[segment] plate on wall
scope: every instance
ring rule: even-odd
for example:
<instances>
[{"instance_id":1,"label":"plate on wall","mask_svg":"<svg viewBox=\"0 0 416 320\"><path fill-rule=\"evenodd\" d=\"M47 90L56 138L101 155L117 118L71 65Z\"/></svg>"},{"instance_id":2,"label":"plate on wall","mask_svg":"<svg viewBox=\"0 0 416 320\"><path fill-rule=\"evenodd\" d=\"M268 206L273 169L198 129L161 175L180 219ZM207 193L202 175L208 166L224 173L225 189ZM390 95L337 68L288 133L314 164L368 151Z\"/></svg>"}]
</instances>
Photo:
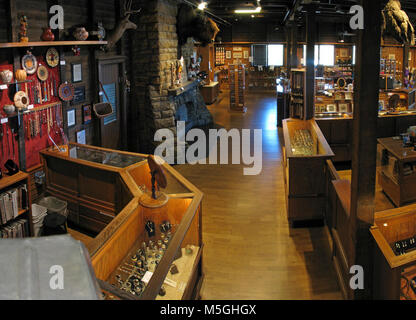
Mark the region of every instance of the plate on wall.
<instances>
[{"instance_id":1,"label":"plate on wall","mask_svg":"<svg viewBox=\"0 0 416 320\"><path fill-rule=\"evenodd\" d=\"M59 55L58 51L54 48L49 48L46 54L46 61L49 67L54 68L58 66L59 62Z\"/></svg>"},{"instance_id":2,"label":"plate on wall","mask_svg":"<svg viewBox=\"0 0 416 320\"><path fill-rule=\"evenodd\" d=\"M37 72L38 78L42 81L46 81L48 79L49 75L48 69L44 66L39 66Z\"/></svg>"},{"instance_id":3,"label":"plate on wall","mask_svg":"<svg viewBox=\"0 0 416 320\"><path fill-rule=\"evenodd\" d=\"M74 97L74 88L71 84L67 84L63 83L65 84L61 84L59 88L59 96L61 100L66 101L72 101Z\"/></svg>"},{"instance_id":4,"label":"plate on wall","mask_svg":"<svg viewBox=\"0 0 416 320\"><path fill-rule=\"evenodd\" d=\"M36 57L31 54L31 53L24 56L23 55L22 62L22 68L28 73L26 74L33 75L37 71L38 63Z\"/></svg>"}]
</instances>

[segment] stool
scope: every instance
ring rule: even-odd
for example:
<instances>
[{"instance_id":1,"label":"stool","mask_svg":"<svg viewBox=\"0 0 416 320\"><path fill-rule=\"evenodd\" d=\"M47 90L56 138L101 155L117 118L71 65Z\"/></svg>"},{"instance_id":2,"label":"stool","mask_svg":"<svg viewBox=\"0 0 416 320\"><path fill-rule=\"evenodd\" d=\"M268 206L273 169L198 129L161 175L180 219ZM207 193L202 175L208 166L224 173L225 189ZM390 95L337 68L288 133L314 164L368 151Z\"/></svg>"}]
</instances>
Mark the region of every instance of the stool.
<instances>
[{"instance_id":1,"label":"stool","mask_svg":"<svg viewBox=\"0 0 416 320\"><path fill-rule=\"evenodd\" d=\"M47 236L58 235L66 234L68 233L67 228L67 217L60 214L49 214L44 218L43 236Z\"/></svg>"}]
</instances>

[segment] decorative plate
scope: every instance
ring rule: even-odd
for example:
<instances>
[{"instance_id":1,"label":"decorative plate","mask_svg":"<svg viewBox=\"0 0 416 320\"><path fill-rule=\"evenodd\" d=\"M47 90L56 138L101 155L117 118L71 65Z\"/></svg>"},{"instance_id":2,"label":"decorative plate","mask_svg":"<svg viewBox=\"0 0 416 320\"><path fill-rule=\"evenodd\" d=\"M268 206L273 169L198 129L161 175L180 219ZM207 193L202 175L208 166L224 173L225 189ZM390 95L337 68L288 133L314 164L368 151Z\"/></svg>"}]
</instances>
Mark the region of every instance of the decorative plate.
<instances>
[{"instance_id":1,"label":"decorative plate","mask_svg":"<svg viewBox=\"0 0 416 320\"><path fill-rule=\"evenodd\" d=\"M26 109L28 106L30 102L28 97L26 93L22 91L20 91L16 93L14 97L14 103L17 109Z\"/></svg>"},{"instance_id":2,"label":"decorative plate","mask_svg":"<svg viewBox=\"0 0 416 320\"><path fill-rule=\"evenodd\" d=\"M34 56L30 53L26 54L28 55L23 56L22 61L22 65L23 69L27 72L27 74L31 75L35 74L36 70L37 70L38 64L36 57Z\"/></svg>"},{"instance_id":3,"label":"decorative plate","mask_svg":"<svg viewBox=\"0 0 416 320\"><path fill-rule=\"evenodd\" d=\"M61 84L59 88L59 96L61 100L66 101L72 101L74 97L74 87L70 84Z\"/></svg>"},{"instance_id":4,"label":"decorative plate","mask_svg":"<svg viewBox=\"0 0 416 320\"><path fill-rule=\"evenodd\" d=\"M39 66L37 72L38 78L42 81L46 81L48 79L49 75L48 69L44 66Z\"/></svg>"},{"instance_id":5,"label":"decorative plate","mask_svg":"<svg viewBox=\"0 0 416 320\"><path fill-rule=\"evenodd\" d=\"M54 48L49 48L46 54L46 61L49 67L54 68L58 66L59 64L60 57L58 51Z\"/></svg>"}]
</instances>

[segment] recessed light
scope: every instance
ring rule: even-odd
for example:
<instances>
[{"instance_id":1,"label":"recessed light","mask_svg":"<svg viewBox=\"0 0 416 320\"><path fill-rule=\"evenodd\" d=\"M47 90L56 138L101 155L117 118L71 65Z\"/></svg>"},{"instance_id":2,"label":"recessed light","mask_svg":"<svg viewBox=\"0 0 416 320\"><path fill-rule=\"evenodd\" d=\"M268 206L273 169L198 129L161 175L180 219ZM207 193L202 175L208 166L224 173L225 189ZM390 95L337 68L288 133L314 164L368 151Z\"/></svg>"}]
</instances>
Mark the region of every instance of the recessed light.
<instances>
[{"instance_id":1,"label":"recessed light","mask_svg":"<svg viewBox=\"0 0 416 320\"><path fill-rule=\"evenodd\" d=\"M204 2L202 2L198 5L198 9L202 11L205 9L206 9L207 5L207 3L203 1Z\"/></svg>"},{"instance_id":2,"label":"recessed light","mask_svg":"<svg viewBox=\"0 0 416 320\"><path fill-rule=\"evenodd\" d=\"M255 9L239 9L235 10L235 13L240 14L247 14L260 13L262 9L262 8L263 7L259 6Z\"/></svg>"}]
</instances>

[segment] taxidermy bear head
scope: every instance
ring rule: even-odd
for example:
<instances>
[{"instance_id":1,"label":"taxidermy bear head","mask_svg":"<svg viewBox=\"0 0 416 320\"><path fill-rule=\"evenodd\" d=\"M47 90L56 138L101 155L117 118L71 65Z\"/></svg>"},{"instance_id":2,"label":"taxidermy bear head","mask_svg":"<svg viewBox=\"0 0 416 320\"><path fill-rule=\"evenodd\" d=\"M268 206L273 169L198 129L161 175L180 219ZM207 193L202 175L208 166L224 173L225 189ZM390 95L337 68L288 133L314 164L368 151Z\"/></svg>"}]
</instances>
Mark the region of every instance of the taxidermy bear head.
<instances>
[{"instance_id":1,"label":"taxidermy bear head","mask_svg":"<svg viewBox=\"0 0 416 320\"><path fill-rule=\"evenodd\" d=\"M193 37L195 40L200 41L204 46L214 41L217 35L220 30L215 22L211 19L205 16L203 13L196 10L187 5L182 4L179 9L178 20L177 26L178 32L179 42L181 45L185 43L189 37Z\"/></svg>"}]
</instances>

